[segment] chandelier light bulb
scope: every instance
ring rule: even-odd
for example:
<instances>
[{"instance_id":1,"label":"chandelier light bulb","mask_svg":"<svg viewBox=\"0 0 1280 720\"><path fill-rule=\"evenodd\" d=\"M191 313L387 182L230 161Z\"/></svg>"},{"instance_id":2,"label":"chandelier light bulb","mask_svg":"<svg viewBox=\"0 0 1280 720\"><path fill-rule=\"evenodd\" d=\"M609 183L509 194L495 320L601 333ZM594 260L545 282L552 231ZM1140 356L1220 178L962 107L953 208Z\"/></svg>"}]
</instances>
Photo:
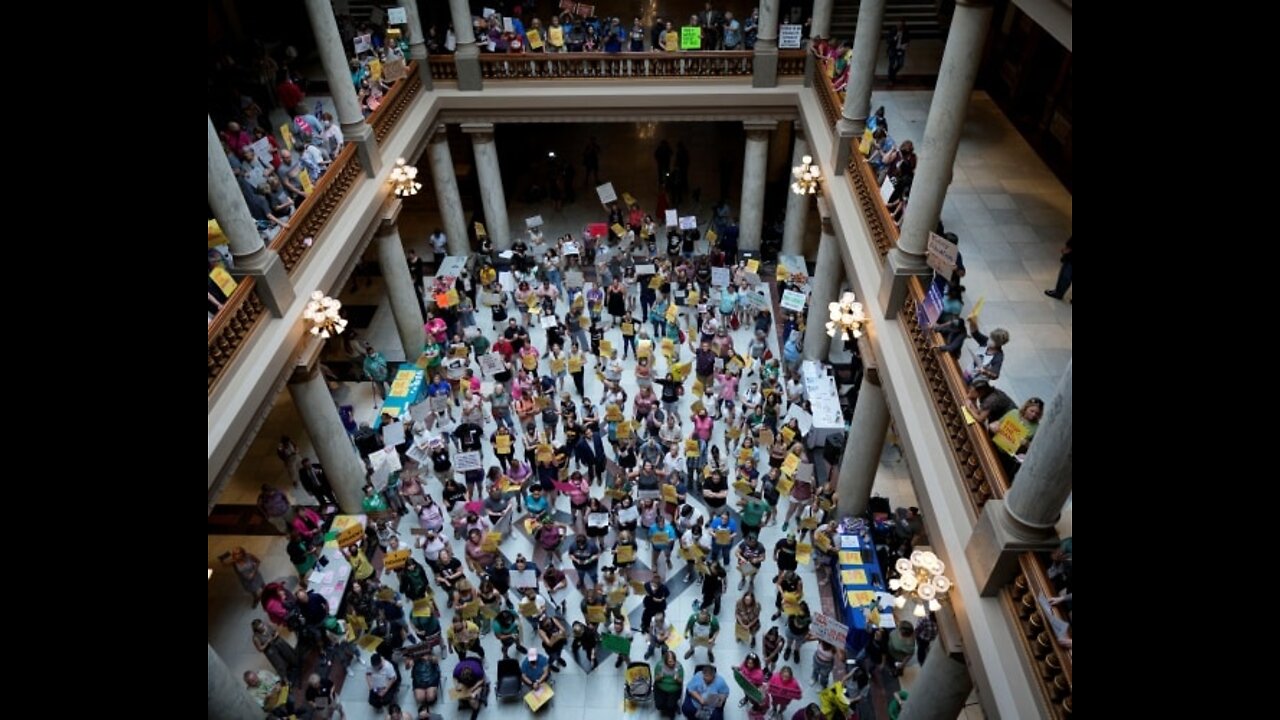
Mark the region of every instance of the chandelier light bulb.
<instances>
[{"instance_id":1,"label":"chandelier light bulb","mask_svg":"<svg viewBox=\"0 0 1280 720\"><path fill-rule=\"evenodd\" d=\"M333 298L327 297L320 291L314 291L303 312L303 318L311 324L309 331L312 335L326 340L333 336L344 331L349 321L340 316L341 302Z\"/></svg>"},{"instance_id":2,"label":"chandelier light bulb","mask_svg":"<svg viewBox=\"0 0 1280 720\"><path fill-rule=\"evenodd\" d=\"M408 165L404 158L398 158L395 166L392 170L390 177L394 194L398 197L408 197L416 194L421 189L422 184L416 181L418 170L415 166Z\"/></svg>"}]
</instances>

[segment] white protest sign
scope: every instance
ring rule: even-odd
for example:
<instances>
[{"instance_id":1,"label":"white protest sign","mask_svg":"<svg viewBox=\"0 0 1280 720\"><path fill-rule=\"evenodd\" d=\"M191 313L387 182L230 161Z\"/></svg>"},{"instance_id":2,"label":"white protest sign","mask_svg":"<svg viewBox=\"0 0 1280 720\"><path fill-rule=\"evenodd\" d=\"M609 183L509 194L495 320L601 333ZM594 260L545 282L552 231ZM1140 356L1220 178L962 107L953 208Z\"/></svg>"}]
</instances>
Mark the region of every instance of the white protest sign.
<instances>
[{"instance_id":1,"label":"white protest sign","mask_svg":"<svg viewBox=\"0 0 1280 720\"><path fill-rule=\"evenodd\" d=\"M928 238L927 264L943 277L950 278L955 270L959 252L956 244L931 231Z\"/></svg>"},{"instance_id":2,"label":"white protest sign","mask_svg":"<svg viewBox=\"0 0 1280 720\"><path fill-rule=\"evenodd\" d=\"M492 8L486 7L482 9L482 18L488 19L492 15L496 14L496 11Z\"/></svg>"},{"instance_id":3,"label":"white protest sign","mask_svg":"<svg viewBox=\"0 0 1280 720\"><path fill-rule=\"evenodd\" d=\"M840 648L844 647L849 632L849 628L845 625L840 623L831 617L821 613L817 613L812 616L811 632L818 638Z\"/></svg>"},{"instance_id":4,"label":"white protest sign","mask_svg":"<svg viewBox=\"0 0 1280 720\"><path fill-rule=\"evenodd\" d=\"M585 282L584 276L581 271L568 271L565 272L563 281L566 287L573 288L580 288L584 286Z\"/></svg>"},{"instance_id":5,"label":"white protest sign","mask_svg":"<svg viewBox=\"0 0 1280 720\"><path fill-rule=\"evenodd\" d=\"M711 267L711 284L714 286L725 287L729 285L731 281L731 274L729 269L724 267Z\"/></svg>"},{"instance_id":6,"label":"white protest sign","mask_svg":"<svg viewBox=\"0 0 1280 720\"><path fill-rule=\"evenodd\" d=\"M356 36L353 41L354 49L357 55L363 53L372 51L371 39L371 35L367 34L365 35Z\"/></svg>"},{"instance_id":7,"label":"white protest sign","mask_svg":"<svg viewBox=\"0 0 1280 720\"><path fill-rule=\"evenodd\" d=\"M250 146L254 152L255 156L264 163L270 163L272 160L272 148L269 137L266 136L256 141Z\"/></svg>"},{"instance_id":8,"label":"white protest sign","mask_svg":"<svg viewBox=\"0 0 1280 720\"><path fill-rule=\"evenodd\" d=\"M665 223L667 227L673 227L678 225L678 214L676 209L667 209L665 212Z\"/></svg>"},{"instance_id":9,"label":"white protest sign","mask_svg":"<svg viewBox=\"0 0 1280 720\"><path fill-rule=\"evenodd\" d=\"M382 430L384 446L397 446L405 441L405 431L404 424L400 422L393 422L383 426Z\"/></svg>"},{"instance_id":10,"label":"white protest sign","mask_svg":"<svg viewBox=\"0 0 1280 720\"><path fill-rule=\"evenodd\" d=\"M387 9L387 22L390 24L407 24L407 12L405 8L401 7L391 7Z\"/></svg>"},{"instance_id":11,"label":"white protest sign","mask_svg":"<svg viewBox=\"0 0 1280 720\"><path fill-rule=\"evenodd\" d=\"M504 17L503 20L503 28L505 32L514 33L514 26L513 19Z\"/></svg>"},{"instance_id":12,"label":"white protest sign","mask_svg":"<svg viewBox=\"0 0 1280 720\"><path fill-rule=\"evenodd\" d=\"M511 272L503 271L505 272L500 272L498 278L500 287L506 292L514 292L516 288L516 282L514 276Z\"/></svg>"},{"instance_id":13,"label":"white protest sign","mask_svg":"<svg viewBox=\"0 0 1280 720\"><path fill-rule=\"evenodd\" d=\"M895 189L890 177L886 177L881 187L881 194L883 202L888 203Z\"/></svg>"},{"instance_id":14,"label":"white protest sign","mask_svg":"<svg viewBox=\"0 0 1280 720\"><path fill-rule=\"evenodd\" d=\"M541 215L536 215L525 219L527 229L531 229L542 226L544 223Z\"/></svg>"},{"instance_id":15,"label":"white protest sign","mask_svg":"<svg viewBox=\"0 0 1280 720\"><path fill-rule=\"evenodd\" d=\"M543 329L547 329L556 327L558 323L556 316L547 313L540 318L540 325Z\"/></svg>"},{"instance_id":16,"label":"white protest sign","mask_svg":"<svg viewBox=\"0 0 1280 720\"><path fill-rule=\"evenodd\" d=\"M605 204L613 202L617 200L617 195L615 190L611 183L604 183L604 184L597 186L597 193L602 204Z\"/></svg>"},{"instance_id":17,"label":"white protest sign","mask_svg":"<svg viewBox=\"0 0 1280 720\"><path fill-rule=\"evenodd\" d=\"M678 218L678 225L681 230L694 230L697 226L697 221L696 216L684 216Z\"/></svg>"},{"instance_id":18,"label":"white protest sign","mask_svg":"<svg viewBox=\"0 0 1280 720\"><path fill-rule=\"evenodd\" d=\"M510 572L510 583L512 588L537 588L537 574L533 569L528 569L521 571L513 568Z\"/></svg>"},{"instance_id":19,"label":"white protest sign","mask_svg":"<svg viewBox=\"0 0 1280 720\"><path fill-rule=\"evenodd\" d=\"M786 290L783 294L780 304L781 307L788 310L799 312L804 309L806 297L803 293L791 290Z\"/></svg>"},{"instance_id":20,"label":"white protest sign","mask_svg":"<svg viewBox=\"0 0 1280 720\"><path fill-rule=\"evenodd\" d=\"M455 457L455 467L460 472L479 470L482 469L481 453L476 451L458 453Z\"/></svg>"},{"instance_id":21,"label":"white protest sign","mask_svg":"<svg viewBox=\"0 0 1280 720\"><path fill-rule=\"evenodd\" d=\"M635 267L637 275L652 275L657 273L656 265L652 264L637 264Z\"/></svg>"},{"instance_id":22,"label":"white protest sign","mask_svg":"<svg viewBox=\"0 0 1280 720\"><path fill-rule=\"evenodd\" d=\"M491 352L478 358L483 374L488 377L492 377L504 371L505 367L501 354Z\"/></svg>"},{"instance_id":23,"label":"white protest sign","mask_svg":"<svg viewBox=\"0 0 1280 720\"><path fill-rule=\"evenodd\" d=\"M563 255L575 255L579 254L579 249L576 242L566 241L563 245Z\"/></svg>"},{"instance_id":24,"label":"white protest sign","mask_svg":"<svg viewBox=\"0 0 1280 720\"><path fill-rule=\"evenodd\" d=\"M788 422L793 418L799 420L800 432L801 437L808 435L813 425L813 419L811 414L795 403L791 403L784 420L784 424Z\"/></svg>"},{"instance_id":25,"label":"white protest sign","mask_svg":"<svg viewBox=\"0 0 1280 720\"><path fill-rule=\"evenodd\" d=\"M778 49L800 49L803 38L803 25L783 24L779 27L778 44Z\"/></svg>"}]
</instances>

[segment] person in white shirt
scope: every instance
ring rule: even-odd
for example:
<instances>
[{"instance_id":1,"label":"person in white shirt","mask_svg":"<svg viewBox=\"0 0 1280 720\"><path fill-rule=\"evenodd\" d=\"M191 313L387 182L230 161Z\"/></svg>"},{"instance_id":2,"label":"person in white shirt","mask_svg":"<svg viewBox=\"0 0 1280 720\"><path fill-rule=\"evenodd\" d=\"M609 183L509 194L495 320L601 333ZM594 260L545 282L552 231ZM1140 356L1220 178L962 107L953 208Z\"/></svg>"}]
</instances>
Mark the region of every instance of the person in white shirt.
<instances>
[{"instance_id":1,"label":"person in white shirt","mask_svg":"<svg viewBox=\"0 0 1280 720\"><path fill-rule=\"evenodd\" d=\"M369 690L368 703L375 708L382 708L396 700L400 681L397 671L391 663L384 661L381 655L373 654L370 661L371 668L366 674Z\"/></svg>"},{"instance_id":2,"label":"person in white shirt","mask_svg":"<svg viewBox=\"0 0 1280 720\"><path fill-rule=\"evenodd\" d=\"M436 228L429 238L437 261L446 255L447 236L440 228Z\"/></svg>"}]
</instances>

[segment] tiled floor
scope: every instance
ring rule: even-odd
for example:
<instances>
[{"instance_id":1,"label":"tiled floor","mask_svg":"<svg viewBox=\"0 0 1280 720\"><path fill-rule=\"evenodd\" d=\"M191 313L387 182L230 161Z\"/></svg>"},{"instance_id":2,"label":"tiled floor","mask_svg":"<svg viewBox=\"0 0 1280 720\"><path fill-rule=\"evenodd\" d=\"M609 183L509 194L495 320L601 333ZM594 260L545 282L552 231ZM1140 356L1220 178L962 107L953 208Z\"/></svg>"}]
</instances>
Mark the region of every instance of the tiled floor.
<instances>
[{"instance_id":1,"label":"tiled floor","mask_svg":"<svg viewBox=\"0 0 1280 720\"><path fill-rule=\"evenodd\" d=\"M1071 199L984 95L975 95L968 117L951 192L942 214L946 226L959 234L969 272L966 282L970 303L985 295L984 327L1006 326L1012 335L1002 385L1018 400L1035 394L1047 398L1071 353L1071 306L1040 295L1055 278L1057 249L1070 232ZM654 203L652 148L661 137L684 137L693 155L691 186L719 189L721 171L730 173L733 209L738 210L737 168L720 168L715 133L690 126L613 125L574 130L573 126L552 126L565 136L538 136L538 144L575 148L587 133L596 131L606 151L601 174L621 191L631 191L647 208ZM293 576L281 538L209 536L209 565L216 570L209 582L209 642L237 675L247 669L269 667L249 642L249 621L263 613L251 607L230 572L221 569L215 558L234 545L242 545L263 559L266 578ZM290 434L306 456L315 456L287 393L283 394L218 502L254 503L261 482L270 482L310 503L293 485L273 451L280 434ZM557 696L543 715L556 718L587 718L604 711L623 712L620 673L608 662L588 674L573 662L558 678ZM394 361L403 358L380 278L341 297L345 303L379 306L365 337ZM541 213L547 221L546 233L579 232L584 223L599 219L593 191L588 189L561 213L552 213L549 206L509 202L513 228L528 214ZM897 140L922 138L929 92L876 93L873 102L885 105ZM886 446L873 491L888 497L893 507L915 504L909 470L896 449ZM438 221L428 209L410 207L402 217L402 238L427 258L426 236ZM343 383L334 390L337 404L355 404L359 418L369 416L373 406L372 389L365 383ZM348 717L358 719L375 716L367 705L364 679L358 676L348 682L342 694ZM739 663L746 650L725 632L717 645L722 670ZM670 618L682 624L692 609L696 586L672 600ZM531 550L527 538L516 532L501 547L508 556ZM813 650L808 647L796 675L807 680ZM777 525L764 529L763 539L769 547L782 535ZM811 572L805 575L806 597L818 597L818 587ZM705 222L714 193L705 191L698 214ZM765 578L755 583L766 606L773 601ZM484 717L507 711L527 712L521 707L491 705ZM402 519L399 532L406 541L417 520ZM625 143L638 144L644 152L609 153ZM498 643L485 638L491 673ZM600 396L599 381L588 373L588 395ZM655 717L653 710L644 706L626 717ZM455 717L455 709L446 703L436 709L447 718ZM981 717L977 704L966 707L965 718ZM1070 534L1070 503L1060 529ZM909 689L916 668L909 668L903 682ZM720 618L732 623L732 610L725 606ZM634 395L635 383L628 375L623 384ZM736 342L745 346L747 331L738 331ZM412 705L411 693L400 693L406 707ZM452 656L443 663L446 674L456 661ZM737 571L730 570L730 587L736 587ZM814 699L815 689L807 686L805 700ZM569 605L577 604L577 592L570 592ZM628 610L640 601L629 599ZM535 343L542 331L533 329Z\"/></svg>"}]
</instances>

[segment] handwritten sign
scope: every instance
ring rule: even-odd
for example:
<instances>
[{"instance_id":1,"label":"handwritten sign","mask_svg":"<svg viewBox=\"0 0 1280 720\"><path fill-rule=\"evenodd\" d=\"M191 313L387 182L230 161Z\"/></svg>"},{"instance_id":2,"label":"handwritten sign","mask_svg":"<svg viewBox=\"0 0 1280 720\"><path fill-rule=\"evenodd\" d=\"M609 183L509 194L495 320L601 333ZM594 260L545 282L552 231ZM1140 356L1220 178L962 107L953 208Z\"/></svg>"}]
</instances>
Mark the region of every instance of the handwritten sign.
<instances>
[{"instance_id":1,"label":"handwritten sign","mask_svg":"<svg viewBox=\"0 0 1280 720\"><path fill-rule=\"evenodd\" d=\"M407 13L405 8L401 7L389 7L387 10L387 22L390 24L407 24Z\"/></svg>"},{"instance_id":2,"label":"handwritten sign","mask_svg":"<svg viewBox=\"0 0 1280 720\"><path fill-rule=\"evenodd\" d=\"M955 270L959 253L958 246L947 239L931 231L928 238L927 264L943 277L950 278Z\"/></svg>"},{"instance_id":3,"label":"handwritten sign","mask_svg":"<svg viewBox=\"0 0 1280 720\"><path fill-rule=\"evenodd\" d=\"M731 274L729 269L724 267L711 267L711 285L721 287L727 287L731 281Z\"/></svg>"},{"instance_id":4,"label":"handwritten sign","mask_svg":"<svg viewBox=\"0 0 1280 720\"><path fill-rule=\"evenodd\" d=\"M780 303L781 307L788 310L799 312L803 310L805 305L806 297L803 293L792 290L785 290Z\"/></svg>"},{"instance_id":5,"label":"handwritten sign","mask_svg":"<svg viewBox=\"0 0 1280 720\"><path fill-rule=\"evenodd\" d=\"M697 220L696 216L683 216L678 218L678 225L681 230L694 230L697 226Z\"/></svg>"},{"instance_id":6,"label":"handwritten sign","mask_svg":"<svg viewBox=\"0 0 1280 720\"><path fill-rule=\"evenodd\" d=\"M476 451L458 453L455 457L455 466L457 470L461 472L478 470L482 470L482 464L480 452Z\"/></svg>"},{"instance_id":7,"label":"handwritten sign","mask_svg":"<svg viewBox=\"0 0 1280 720\"><path fill-rule=\"evenodd\" d=\"M384 557L383 562L384 568L390 570L399 570L405 566L410 556L410 550L405 548L387 553Z\"/></svg>"},{"instance_id":8,"label":"handwritten sign","mask_svg":"<svg viewBox=\"0 0 1280 720\"><path fill-rule=\"evenodd\" d=\"M667 209L665 212L665 225L668 227L674 227L678 225L678 214L676 209Z\"/></svg>"},{"instance_id":9,"label":"handwritten sign","mask_svg":"<svg viewBox=\"0 0 1280 720\"><path fill-rule=\"evenodd\" d=\"M779 27L778 44L778 49L800 49L803 38L803 25L783 24Z\"/></svg>"},{"instance_id":10,"label":"handwritten sign","mask_svg":"<svg viewBox=\"0 0 1280 720\"><path fill-rule=\"evenodd\" d=\"M343 528L338 537L338 544L342 547L346 547L359 542L364 535L364 528L356 522Z\"/></svg>"},{"instance_id":11,"label":"handwritten sign","mask_svg":"<svg viewBox=\"0 0 1280 720\"><path fill-rule=\"evenodd\" d=\"M701 28L696 26L683 26L681 29L681 35L680 46L682 50L698 50L701 46Z\"/></svg>"},{"instance_id":12,"label":"handwritten sign","mask_svg":"<svg viewBox=\"0 0 1280 720\"><path fill-rule=\"evenodd\" d=\"M492 377L504 371L505 367L503 359L501 355L497 353L489 353L479 357L479 362L483 374L488 377Z\"/></svg>"},{"instance_id":13,"label":"handwritten sign","mask_svg":"<svg viewBox=\"0 0 1280 720\"><path fill-rule=\"evenodd\" d=\"M611 183L605 183L596 187L601 204L607 204L616 201L618 198L615 190Z\"/></svg>"}]
</instances>

